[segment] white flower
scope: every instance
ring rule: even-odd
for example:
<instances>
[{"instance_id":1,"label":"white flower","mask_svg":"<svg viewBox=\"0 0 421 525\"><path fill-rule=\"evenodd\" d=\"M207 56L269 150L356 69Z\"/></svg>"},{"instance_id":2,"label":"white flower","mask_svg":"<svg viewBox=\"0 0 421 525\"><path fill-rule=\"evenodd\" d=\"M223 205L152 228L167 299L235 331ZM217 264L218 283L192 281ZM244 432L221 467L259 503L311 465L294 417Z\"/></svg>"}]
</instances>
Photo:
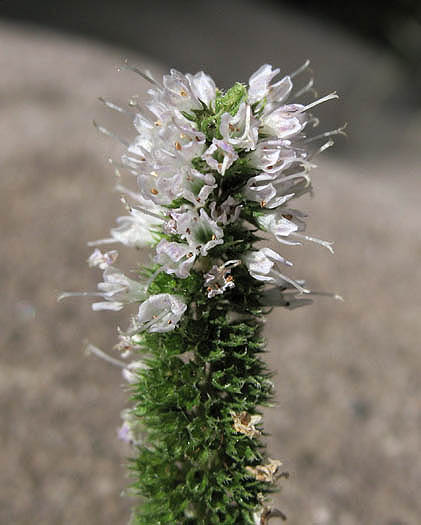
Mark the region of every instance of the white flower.
<instances>
[{"instance_id":1,"label":"white flower","mask_svg":"<svg viewBox=\"0 0 421 525\"><path fill-rule=\"evenodd\" d=\"M279 73L279 69L272 70L272 66L265 64L258 69L250 78L249 83L248 100L251 105L260 101L260 103L264 102L264 109L271 110L277 105L281 104L288 98L293 86L290 76L286 76L274 84L270 84L273 78ZM260 109L261 104L259 104L257 109Z\"/></svg>"},{"instance_id":2,"label":"white flower","mask_svg":"<svg viewBox=\"0 0 421 525\"><path fill-rule=\"evenodd\" d=\"M161 92L163 100L181 111L188 111L192 109L201 109L201 104L193 91L192 86L187 77L174 69L170 69L170 75L163 75L163 82L164 88ZM154 94L154 90L150 90L150 93Z\"/></svg>"},{"instance_id":3,"label":"white flower","mask_svg":"<svg viewBox=\"0 0 421 525\"><path fill-rule=\"evenodd\" d=\"M261 185L261 176L255 176L257 177L252 177L248 180L243 192L244 197L252 201L259 202L262 208L275 208L282 205L290 199L294 197L294 193L284 193L272 183L265 182Z\"/></svg>"},{"instance_id":4,"label":"white flower","mask_svg":"<svg viewBox=\"0 0 421 525\"><path fill-rule=\"evenodd\" d=\"M128 335L124 333L118 327L118 334L119 342L113 348L121 353L121 357L126 358L130 356L134 350L139 350L141 343L137 335ZM136 326L135 322L132 320L133 327L135 328Z\"/></svg>"},{"instance_id":5,"label":"white flower","mask_svg":"<svg viewBox=\"0 0 421 525\"><path fill-rule=\"evenodd\" d=\"M310 293L310 291L302 287L298 282L287 277L279 271L279 264L284 264L288 266L292 266L292 263L288 261L276 252L269 248L265 247L259 250L246 253L243 260L246 265L251 276L257 280L283 287L288 283L295 287L302 293Z\"/></svg>"},{"instance_id":6,"label":"white flower","mask_svg":"<svg viewBox=\"0 0 421 525\"><path fill-rule=\"evenodd\" d=\"M213 107L216 94L216 87L215 83L212 78L201 71L194 75L188 74L186 76L190 83L193 93L198 100L202 102L208 107Z\"/></svg>"},{"instance_id":7,"label":"white flower","mask_svg":"<svg viewBox=\"0 0 421 525\"><path fill-rule=\"evenodd\" d=\"M247 182L243 190L244 197L250 200L255 201L260 203L262 208L267 208L271 209L276 208L284 204L289 200L300 196L312 190L309 176L303 171L291 175L285 176L281 173L280 174L272 175L265 173L250 178Z\"/></svg>"},{"instance_id":8,"label":"white flower","mask_svg":"<svg viewBox=\"0 0 421 525\"><path fill-rule=\"evenodd\" d=\"M191 248L186 244L174 242L170 242L164 239L156 246L156 251L155 262L162 265L166 273L170 274L174 274L178 277L185 278L189 275L191 268L195 261L196 257L196 252L191 250Z\"/></svg>"},{"instance_id":9,"label":"white flower","mask_svg":"<svg viewBox=\"0 0 421 525\"><path fill-rule=\"evenodd\" d=\"M289 167L298 160L305 157L305 152L300 152L294 149L291 145L291 141L279 139L266 139L268 140L259 141L255 150L250 153L248 158L251 166L252 166L267 173L274 174Z\"/></svg>"},{"instance_id":10,"label":"white flower","mask_svg":"<svg viewBox=\"0 0 421 525\"><path fill-rule=\"evenodd\" d=\"M285 241L285 238L296 232L305 228L305 223L298 217L304 217L305 215L295 210L282 208L275 211L267 212L263 212L257 216L257 222L260 228L273 234L276 239L287 244L300 244L297 242Z\"/></svg>"},{"instance_id":11,"label":"white flower","mask_svg":"<svg viewBox=\"0 0 421 525\"><path fill-rule=\"evenodd\" d=\"M224 175L227 169L238 159L238 155L235 151L232 145L222 140L214 138L211 145L209 147L203 154L202 157L211 168L215 170L222 175Z\"/></svg>"},{"instance_id":12,"label":"white flower","mask_svg":"<svg viewBox=\"0 0 421 525\"><path fill-rule=\"evenodd\" d=\"M156 242L156 235L154 235L154 229L161 225L163 220L146 214L135 208L131 208L129 216L124 216L118 217L116 221L120 226L110 229L111 237L89 243L89 245L98 245L119 242L126 246L139 248L151 245Z\"/></svg>"},{"instance_id":13,"label":"white flower","mask_svg":"<svg viewBox=\"0 0 421 525\"><path fill-rule=\"evenodd\" d=\"M91 308L95 311L106 310L120 311L126 304L143 301L146 297L146 284L130 279L117 269L109 265L103 272L103 282L98 283L99 292L64 292L58 298L59 301L65 298L77 296L98 297L103 297L106 301L93 303Z\"/></svg>"},{"instance_id":14,"label":"white flower","mask_svg":"<svg viewBox=\"0 0 421 525\"><path fill-rule=\"evenodd\" d=\"M100 302L92 304L92 309L96 311L99 310L121 310L125 304L143 301L146 295L146 284L130 279L117 269L113 267L107 267L103 274L103 282L98 283L97 287L100 291L102 296L106 299L106 302Z\"/></svg>"},{"instance_id":15,"label":"white flower","mask_svg":"<svg viewBox=\"0 0 421 525\"><path fill-rule=\"evenodd\" d=\"M209 299L217 295L223 294L228 289L236 287L230 270L242 262L239 260L230 260L221 265L214 265L209 272L204 275L204 285L207 289Z\"/></svg>"},{"instance_id":16,"label":"white flower","mask_svg":"<svg viewBox=\"0 0 421 525\"><path fill-rule=\"evenodd\" d=\"M217 186L215 183L215 178L210 174L203 174L193 168L192 167L185 175L182 180L182 186L181 195L196 207L203 207L210 195Z\"/></svg>"},{"instance_id":17,"label":"white flower","mask_svg":"<svg viewBox=\"0 0 421 525\"><path fill-rule=\"evenodd\" d=\"M241 211L242 205L235 199L231 195L218 207L216 206L216 202L211 202L210 207L211 213L211 217L218 223L225 225L232 223L238 220Z\"/></svg>"},{"instance_id":18,"label":"white flower","mask_svg":"<svg viewBox=\"0 0 421 525\"><path fill-rule=\"evenodd\" d=\"M147 365L142 361L138 360L139 361L134 361L130 363L122 370L122 374L125 380L130 384L134 384L139 380L138 371L143 369L147 369Z\"/></svg>"},{"instance_id":19,"label":"white flower","mask_svg":"<svg viewBox=\"0 0 421 525\"><path fill-rule=\"evenodd\" d=\"M171 220L164 226L164 231L169 234L177 234L188 244L189 250L195 255L201 255L206 256L211 249L218 245L223 244L223 229L219 227L215 221L211 219L203 208L199 212L191 210L180 212L171 212L170 216Z\"/></svg>"},{"instance_id":20,"label":"white flower","mask_svg":"<svg viewBox=\"0 0 421 525\"><path fill-rule=\"evenodd\" d=\"M165 332L173 330L180 320L187 307L180 297L166 293L151 296L140 305L138 314L136 319L140 330L146 330L149 332Z\"/></svg>"},{"instance_id":21,"label":"white flower","mask_svg":"<svg viewBox=\"0 0 421 525\"><path fill-rule=\"evenodd\" d=\"M304 128L308 119L304 112L305 106L298 104L289 104L270 110L265 107L261 120L263 126L262 131L269 135L273 135L280 139L289 138L301 132Z\"/></svg>"},{"instance_id":22,"label":"white flower","mask_svg":"<svg viewBox=\"0 0 421 525\"><path fill-rule=\"evenodd\" d=\"M206 256L211 249L218 245L223 244L223 229L218 226L215 221L210 218L204 209L200 209L200 213L187 212L181 215L178 222L178 232L187 242L192 249L198 250L201 255Z\"/></svg>"},{"instance_id":23,"label":"white flower","mask_svg":"<svg viewBox=\"0 0 421 525\"><path fill-rule=\"evenodd\" d=\"M230 144L235 147L243 149L247 151L253 150L256 146L258 138L258 129L260 124L258 120L253 116L250 105L243 102L234 116L229 113L224 113L221 118L220 131L225 142Z\"/></svg>"},{"instance_id":24,"label":"white flower","mask_svg":"<svg viewBox=\"0 0 421 525\"><path fill-rule=\"evenodd\" d=\"M268 93L270 83L275 76L279 73L279 69L272 70L272 66L268 64L264 64L254 73L251 76L249 80L248 99L249 103L253 104L260 101L266 97Z\"/></svg>"},{"instance_id":25,"label":"white flower","mask_svg":"<svg viewBox=\"0 0 421 525\"><path fill-rule=\"evenodd\" d=\"M149 92L153 99L153 103L148 106L150 110L162 117L165 113L168 106L173 110L184 111L190 111L196 109L202 109L202 102L211 107L216 95L216 87L213 80L209 76L202 72L192 75L188 74L184 75L172 68L169 75L164 75L163 80L163 89L161 87L150 89Z\"/></svg>"},{"instance_id":26,"label":"white flower","mask_svg":"<svg viewBox=\"0 0 421 525\"><path fill-rule=\"evenodd\" d=\"M118 257L118 251L114 250L103 253L97 247L88 259L88 263L89 267L98 267L103 270L114 263Z\"/></svg>"}]
</instances>

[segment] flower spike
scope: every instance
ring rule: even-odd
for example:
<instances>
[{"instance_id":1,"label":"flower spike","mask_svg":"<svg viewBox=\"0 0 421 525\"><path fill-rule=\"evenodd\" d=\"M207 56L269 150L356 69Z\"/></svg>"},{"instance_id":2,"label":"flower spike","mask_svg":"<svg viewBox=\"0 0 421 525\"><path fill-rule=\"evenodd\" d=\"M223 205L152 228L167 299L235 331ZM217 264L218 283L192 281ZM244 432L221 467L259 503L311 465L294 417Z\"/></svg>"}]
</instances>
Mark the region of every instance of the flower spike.
<instances>
[{"instance_id":1,"label":"flower spike","mask_svg":"<svg viewBox=\"0 0 421 525\"><path fill-rule=\"evenodd\" d=\"M270 459L265 451L261 406L268 405L273 395L273 384L261 355L264 346L261 334L264 315L275 306L291 310L312 303L317 296L328 296L341 300L339 295L312 291L303 280L291 277L292 262L263 243L268 233L282 246L297 246L307 241L323 246L333 253L332 244L306 233L307 215L293 205L301 196L312 192L310 172L315 166L311 159L333 144L332 136L344 134L344 127L312 136L309 132L319 121L310 111L322 103L339 97L335 92L303 105L296 98L314 92L312 77L300 90L295 84L296 77L309 68L309 60L292 73L278 77L280 69L264 63L246 83L237 83L226 91L217 88L212 78L203 72L185 75L172 68L159 83L151 74L125 62L119 69L129 69L151 84L147 102L140 104L135 96L129 103L130 111L100 97L105 106L132 117L136 136L129 142L94 122L99 132L117 139L125 149L119 161L111 161L120 180L127 172L135 177L137 187L116 184L125 211L106 237L88 244L94 246L122 243L126 248L150 249L150 264L132 271L130 278L114 266L119 252L95 249L88 259L88 265L104 271L96 292L67 292L58 297L87 296L103 298L91 306L95 310L136 309L126 330L117 329L119 342L114 346L123 360L116 359L89 343L87 351L120 368L131 394L132 406L121 413L123 421L117 436L134 447L131 468L134 491L144 502L135 509L130 524L143 525L213 523L266 525L271 518L286 518L266 500L278 481L289 476L280 470L281 461Z\"/></svg>"}]
</instances>

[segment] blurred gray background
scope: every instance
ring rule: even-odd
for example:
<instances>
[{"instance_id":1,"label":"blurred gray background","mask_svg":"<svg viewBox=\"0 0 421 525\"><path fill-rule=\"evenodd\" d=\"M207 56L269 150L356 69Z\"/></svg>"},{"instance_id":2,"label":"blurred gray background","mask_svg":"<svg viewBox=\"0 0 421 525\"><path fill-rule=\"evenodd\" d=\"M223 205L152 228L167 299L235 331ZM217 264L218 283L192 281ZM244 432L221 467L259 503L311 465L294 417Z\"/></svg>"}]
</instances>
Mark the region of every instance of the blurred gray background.
<instances>
[{"instance_id":1,"label":"blurred gray background","mask_svg":"<svg viewBox=\"0 0 421 525\"><path fill-rule=\"evenodd\" d=\"M321 157L314 173L315 199L303 199L299 207L310 213L309 232L335 242L335 256L316 246L281 251L296 262L294 276L306 278L313 289L334 290L345 297L345 304L321 298L314 306L294 311L274 311L267 323L270 365L276 372L277 406L265 413L270 455L282 459L292 476L276 499L292 525L416 525L420 523L421 326L420 148L421 126L419 57L421 53L421 30L410 1L364 16L357 1L353 18L345 8L332 13L304 2L227 1L142 3L127 0L119 2L34 3L18 1L0 3L0 163L2 252L0 322L2 341L0 372L0 524L114 524L127 522L131 500L119 496L128 483L125 466L128 451L115 436L128 397L118 370L82 353L84 338L109 351L115 343L115 325L126 326L128 313L94 313L85 299L55 303L60 290L94 290L101 274L87 268L88 241L106 236L117 215L125 214L113 189L115 178L106 158L120 154L119 145L97 134L90 122L94 119L131 137L130 121L103 108L95 99L104 95L123 105L134 94L144 95L148 85L131 72L115 72L124 57L160 75L173 66L185 72L206 69L222 87L247 78L261 63L270 62L287 74L310 57L320 95L337 90L342 99L321 107L321 131L349 122L348 136ZM121 251L122 267L128 271L149 255Z\"/></svg>"}]
</instances>

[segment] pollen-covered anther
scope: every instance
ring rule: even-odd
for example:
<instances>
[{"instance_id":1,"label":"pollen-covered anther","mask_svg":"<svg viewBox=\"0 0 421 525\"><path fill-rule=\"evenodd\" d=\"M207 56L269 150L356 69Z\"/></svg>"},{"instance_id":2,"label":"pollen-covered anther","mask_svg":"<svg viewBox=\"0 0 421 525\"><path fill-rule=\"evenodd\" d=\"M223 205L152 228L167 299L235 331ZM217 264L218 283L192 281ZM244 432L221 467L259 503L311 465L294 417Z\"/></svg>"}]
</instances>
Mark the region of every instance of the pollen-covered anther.
<instances>
[{"instance_id":1,"label":"pollen-covered anther","mask_svg":"<svg viewBox=\"0 0 421 525\"><path fill-rule=\"evenodd\" d=\"M176 141L175 144L175 148L177 151L181 151L182 147L180 143L181 142Z\"/></svg>"},{"instance_id":2,"label":"pollen-covered anther","mask_svg":"<svg viewBox=\"0 0 421 525\"><path fill-rule=\"evenodd\" d=\"M154 123L155 126L158 127L162 126L162 122L160 120L156 120Z\"/></svg>"},{"instance_id":3,"label":"pollen-covered anther","mask_svg":"<svg viewBox=\"0 0 421 525\"><path fill-rule=\"evenodd\" d=\"M157 195L159 193L157 189L156 188L152 188L150 191L153 195Z\"/></svg>"},{"instance_id":4,"label":"pollen-covered anther","mask_svg":"<svg viewBox=\"0 0 421 525\"><path fill-rule=\"evenodd\" d=\"M251 415L246 412L247 411L243 411L238 414L232 412L231 414L234 421L233 427L236 432L241 433L251 438L261 435L261 432L254 427L262 420L262 416L258 415Z\"/></svg>"},{"instance_id":5,"label":"pollen-covered anther","mask_svg":"<svg viewBox=\"0 0 421 525\"><path fill-rule=\"evenodd\" d=\"M182 90L180 90L179 94L181 95L179 96L186 97L188 96L188 94L183 88Z\"/></svg>"}]
</instances>

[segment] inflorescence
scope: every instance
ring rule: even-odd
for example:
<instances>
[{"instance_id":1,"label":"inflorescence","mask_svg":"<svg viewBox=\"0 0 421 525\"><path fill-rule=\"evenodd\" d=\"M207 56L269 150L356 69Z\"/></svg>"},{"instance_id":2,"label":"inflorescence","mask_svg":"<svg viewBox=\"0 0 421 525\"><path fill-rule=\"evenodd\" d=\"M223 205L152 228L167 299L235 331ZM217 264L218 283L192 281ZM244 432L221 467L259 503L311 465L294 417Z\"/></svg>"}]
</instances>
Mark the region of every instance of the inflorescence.
<instances>
[{"instance_id":1,"label":"inflorescence","mask_svg":"<svg viewBox=\"0 0 421 525\"><path fill-rule=\"evenodd\" d=\"M119 218L109 237L89 244L96 246L119 243L132 248L153 248L153 263L130 279L115 266L118 252L95 249L87 263L104 271L96 293L66 293L61 296L90 295L100 298L91 306L95 310L120 310L128 303L140 304L126 331L119 331L118 349L123 360L116 360L91 345L87 349L121 366L132 391L133 407L124 411L119 436L133 445L135 453L131 465L134 491L145 499L134 513L132 523L267 523L270 517L284 517L266 501L277 478L283 475L280 462L265 456L259 406L267 404L273 393L269 374L259 356L265 346L260 335L262 316L276 305L292 309L310 303L314 294L303 282L288 275L292 263L271 247L255 247L269 232L280 244L299 245L308 240L332 250L331 243L305 234L305 214L294 207L292 202L312 190L310 175L314 156L333 144L331 136L343 132L343 128L313 136L309 133L318 122L310 111L319 104L338 97L333 93L303 105L296 100L312 91L312 81L294 94L294 79L307 68L308 62L301 69L276 81L280 70L264 64L250 78L248 84L237 83L226 91L218 89L211 77L202 72L190 76L172 70L159 82L149 74L132 68L151 83L148 102L141 104L135 99L130 102L136 136L122 156L120 165L137 178L136 192L118 184L128 214ZM113 103L103 100L108 107L123 111Z\"/></svg>"}]
</instances>

